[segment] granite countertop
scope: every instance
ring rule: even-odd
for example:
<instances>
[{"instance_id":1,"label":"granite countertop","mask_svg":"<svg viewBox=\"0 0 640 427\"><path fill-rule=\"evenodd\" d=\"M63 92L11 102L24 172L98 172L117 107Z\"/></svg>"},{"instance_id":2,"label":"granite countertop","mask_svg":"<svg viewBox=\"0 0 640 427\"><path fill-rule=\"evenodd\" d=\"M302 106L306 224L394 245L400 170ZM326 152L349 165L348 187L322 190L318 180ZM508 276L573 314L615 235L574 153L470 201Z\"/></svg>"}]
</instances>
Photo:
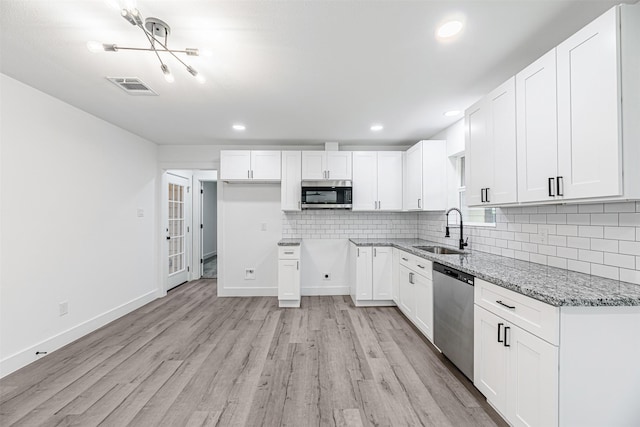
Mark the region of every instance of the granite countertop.
<instances>
[{"instance_id":1,"label":"granite countertop","mask_svg":"<svg viewBox=\"0 0 640 427\"><path fill-rule=\"evenodd\" d=\"M413 248L417 245L442 245L438 243L417 239L349 239L358 246L392 246L423 258L455 268L492 283L555 306L640 306L640 285L589 275L481 252L467 251L466 255L439 255Z\"/></svg>"},{"instance_id":2,"label":"granite countertop","mask_svg":"<svg viewBox=\"0 0 640 427\"><path fill-rule=\"evenodd\" d=\"M287 238L286 239L282 239L278 242L278 246L300 246L302 241L302 239Z\"/></svg>"}]
</instances>

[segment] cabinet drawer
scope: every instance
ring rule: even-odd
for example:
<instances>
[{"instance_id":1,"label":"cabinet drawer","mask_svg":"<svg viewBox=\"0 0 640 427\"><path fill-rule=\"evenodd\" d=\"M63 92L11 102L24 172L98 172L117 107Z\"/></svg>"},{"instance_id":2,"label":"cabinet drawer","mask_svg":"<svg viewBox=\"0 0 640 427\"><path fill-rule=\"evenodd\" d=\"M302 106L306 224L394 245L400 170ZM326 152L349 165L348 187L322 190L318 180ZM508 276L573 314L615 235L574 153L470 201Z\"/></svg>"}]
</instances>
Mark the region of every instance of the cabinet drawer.
<instances>
[{"instance_id":1,"label":"cabinet drawer","mask_svg":"<svg viewBox=\"0 0 640 427\"><path fill-rule=\"evenodd\" d=\"M550 305L526 296L490 283L476 277L475 281L474 298L476 304L531 333L555 345L559 345L559 308Z\"/></svg>"},{"instance_id":2,"label":"cabinet drawer","mask_svg":"<svg viewBox=\"0 0 640 427\"><path fill-rule=\"evenodd\" d=\"M281 259L299 259L300 257L300 246L280 246L278 249L279 254L278 258Z\"/></svg>"},{"instance_id":3,"label":"cabinet drawer","mask_svg":"<svg viewBox=\"0 0 640 427\"><path fill-rule=\"evenodd\" d=\"M423 276L428 279L432 279L432 263L431 261L414 255L403 251L399 251L399 260L400 264L406 266L415 273L419 274Z\"/></svg>"}]
</instances>

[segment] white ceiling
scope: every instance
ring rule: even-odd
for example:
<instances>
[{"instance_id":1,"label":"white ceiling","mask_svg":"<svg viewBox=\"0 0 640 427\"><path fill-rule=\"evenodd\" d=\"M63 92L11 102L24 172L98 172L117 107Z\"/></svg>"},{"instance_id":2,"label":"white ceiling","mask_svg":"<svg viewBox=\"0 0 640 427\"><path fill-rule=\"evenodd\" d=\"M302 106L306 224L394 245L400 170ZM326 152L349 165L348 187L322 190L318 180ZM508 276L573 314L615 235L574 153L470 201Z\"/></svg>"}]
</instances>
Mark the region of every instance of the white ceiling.
<instances>
[{"instance_id":1,"label":"white ceiling","mask_svg":"<svg viewBox=\"0 0 640 427\"><path fill-rule=\"evenodd\" d=\"M212 52L212 56L181 57L208 78L202 86L172 58L165 58L175 77L173 85L165 82L156 58L149 52L90 53L85 46L88 40L115 43L122 46L145 46L144 34L121 18L118 10L108 5L119 0L0 0L0 70L5 74L159 144L255 144L266 143L293 144L331 141L360 144L405 144L432 136L460 118L443 117L444 111L463 109L619 1L601 0L571 1L558 0L430 1L199 1L139 0L135 3L144 17L153 16L168 22L173 30L168 43L173 48L195 47ZM160 95L156 97L131 97L107 81L104 76L139 77ZM450 16L459 16L467 22L462 34L454 42L440 43L433 37L437 24ZM241 133L231 130L232 123L244 123L248 129ZM384 124L384 130L374 134L369 128L374 122Z\"/></svg>"}]
</instances>

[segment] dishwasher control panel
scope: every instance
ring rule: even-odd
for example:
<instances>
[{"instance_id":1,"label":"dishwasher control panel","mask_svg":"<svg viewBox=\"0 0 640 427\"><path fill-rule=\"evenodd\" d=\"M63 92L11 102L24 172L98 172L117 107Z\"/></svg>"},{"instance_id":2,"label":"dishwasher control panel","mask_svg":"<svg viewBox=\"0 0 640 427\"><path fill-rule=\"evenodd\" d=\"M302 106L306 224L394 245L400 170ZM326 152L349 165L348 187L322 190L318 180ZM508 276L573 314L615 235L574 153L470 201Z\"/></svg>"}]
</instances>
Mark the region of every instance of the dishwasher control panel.
<instances>
[{"instance_id":1,"label":"dishwasher control panel","mask_svg":"<svg viewBox=\"0 0 640 427\"><path fill-rule=\"evenodd\" d=\"M470 285L470 286L474 286L474 276L447 266L434 262L433 265L433 270L453 278L460 281L464 282Z\"/></svg>"}]
</instances>

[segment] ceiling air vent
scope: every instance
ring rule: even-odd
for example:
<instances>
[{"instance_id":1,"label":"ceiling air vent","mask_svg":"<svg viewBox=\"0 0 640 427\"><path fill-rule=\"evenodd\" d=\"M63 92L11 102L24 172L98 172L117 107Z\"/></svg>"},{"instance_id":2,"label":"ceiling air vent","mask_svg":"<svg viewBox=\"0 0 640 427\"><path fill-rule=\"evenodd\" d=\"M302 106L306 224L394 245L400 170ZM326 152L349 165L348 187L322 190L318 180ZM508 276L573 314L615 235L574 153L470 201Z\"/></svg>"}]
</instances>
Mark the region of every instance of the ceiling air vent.
<instances>
[{"instance_id":1,"label":"ceiling air vent","mask_svg":"<svg viewBox=\"0 0 640 427\"><path fill-rule=\"evenodd\" d=\"M107 79L130 95L141 96L157 96L158 94L153 90L145 83L138 78L132 77L106 77Z\"/></svg>"}]
</instances>

